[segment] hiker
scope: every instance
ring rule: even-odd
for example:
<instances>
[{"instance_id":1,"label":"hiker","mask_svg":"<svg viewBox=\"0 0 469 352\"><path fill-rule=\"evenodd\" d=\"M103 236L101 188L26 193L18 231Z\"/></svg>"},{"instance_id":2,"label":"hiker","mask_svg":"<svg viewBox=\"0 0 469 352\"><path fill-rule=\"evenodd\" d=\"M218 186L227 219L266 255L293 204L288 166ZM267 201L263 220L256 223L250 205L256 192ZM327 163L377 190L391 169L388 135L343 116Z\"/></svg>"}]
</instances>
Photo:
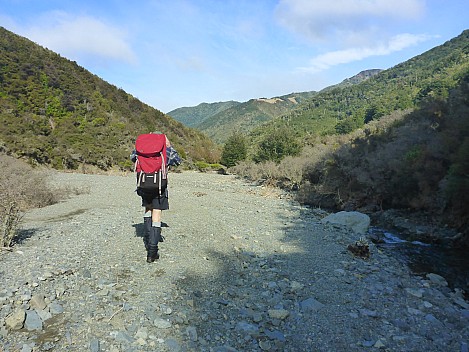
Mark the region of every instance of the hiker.
<instances>
[{"instance_id":1,"label":"hiker","mask_svg":"<svg viewBox=\"0 0 469 352\"><path fill-rule=\"evenodd\" d=\"M135 164L135 170L137 177L137 194L142 198L142 205L145 209L144 216L144 242L147 253L147 262L151 263L159 259L158 244L164 240L161 229L162 210L169 210L167 179L167 173L168 159L166 149L168 148L172 149L171 144L166 135L158 131L138 136L136 143L136 148L131 155L131 159Z\"/></svg>"}]
</instances>

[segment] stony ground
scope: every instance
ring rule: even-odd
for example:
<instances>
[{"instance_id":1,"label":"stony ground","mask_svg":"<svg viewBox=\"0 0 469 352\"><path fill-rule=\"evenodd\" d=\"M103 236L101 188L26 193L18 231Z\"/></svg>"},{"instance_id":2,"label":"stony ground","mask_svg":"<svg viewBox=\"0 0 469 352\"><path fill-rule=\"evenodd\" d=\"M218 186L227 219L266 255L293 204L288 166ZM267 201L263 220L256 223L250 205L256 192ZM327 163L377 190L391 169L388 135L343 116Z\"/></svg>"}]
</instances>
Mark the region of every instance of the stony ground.
<instances>
[{"instance_id":1,"label":"stony ground","mask_svg":"<svg viewBox=\"0 0 469 352\"><path fill-rule=\"evenodd\" d=\"M246 184L232 176L185 172L170 174L170 210L163 214L165 242L160 245L161 259L148 265L143 244L142 208L135 193L133 176L109 176L70 174L57 174L52 180L54 184L89 191L52 206L34 210L25 215L20 242L10 251L2 251L0 259L0 346L2 351L264 351L468 351L469 335L469 307L460 290L448 288L444 279L436 275L421 277L412 275L404 264L372 245L370 260L354 257L346 248L360 237L349 231L320 223L323 212L300 206L278 192Z\"/></svg>"}]
</instances>

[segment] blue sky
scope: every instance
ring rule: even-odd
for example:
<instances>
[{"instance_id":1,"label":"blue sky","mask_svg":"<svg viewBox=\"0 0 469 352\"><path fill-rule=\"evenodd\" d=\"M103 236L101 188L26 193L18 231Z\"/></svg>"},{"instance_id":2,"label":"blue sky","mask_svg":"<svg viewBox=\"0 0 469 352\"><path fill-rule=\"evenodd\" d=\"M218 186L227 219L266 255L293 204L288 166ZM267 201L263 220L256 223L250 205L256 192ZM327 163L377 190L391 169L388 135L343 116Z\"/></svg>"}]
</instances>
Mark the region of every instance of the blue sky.
<instances>
[{"instance_id":1,"label":"blue sky","mask_svg":"<svg viewBox=\"0 0 469 352\"><path fill-rule=\"evenodd\" d=\"M243 101L263 97L267 98L297 92L318 90L352 76L365 69L381 68L386 69L437 46L469 29L469 0L220 0L80 0L0 0L0 25L74 61L88 70L146 103L164 112L180 107L230 100Z\"/></svg>"}]
</instances>

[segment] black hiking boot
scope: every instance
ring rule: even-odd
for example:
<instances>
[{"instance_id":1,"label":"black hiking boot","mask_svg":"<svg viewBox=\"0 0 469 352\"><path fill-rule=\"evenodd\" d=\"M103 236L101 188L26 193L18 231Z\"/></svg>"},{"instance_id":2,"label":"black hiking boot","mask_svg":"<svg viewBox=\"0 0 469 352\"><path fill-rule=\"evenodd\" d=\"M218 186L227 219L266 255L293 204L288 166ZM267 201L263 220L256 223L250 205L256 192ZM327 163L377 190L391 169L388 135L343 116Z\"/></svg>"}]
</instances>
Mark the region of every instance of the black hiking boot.
<instances>
[{"instance_id":1,"label":"black hiking boot","mask_svg":"<svg viewBox=\"0 0 469 352\"><path fill-rule=\"evenodd\" d=\"M152 227L150 232L148 245L147 254L147 262L149 263L154 262L154 261L159 259L158 248L158 242L162 242L161 229L160 227Z\"/></svg>"}]
</instances>

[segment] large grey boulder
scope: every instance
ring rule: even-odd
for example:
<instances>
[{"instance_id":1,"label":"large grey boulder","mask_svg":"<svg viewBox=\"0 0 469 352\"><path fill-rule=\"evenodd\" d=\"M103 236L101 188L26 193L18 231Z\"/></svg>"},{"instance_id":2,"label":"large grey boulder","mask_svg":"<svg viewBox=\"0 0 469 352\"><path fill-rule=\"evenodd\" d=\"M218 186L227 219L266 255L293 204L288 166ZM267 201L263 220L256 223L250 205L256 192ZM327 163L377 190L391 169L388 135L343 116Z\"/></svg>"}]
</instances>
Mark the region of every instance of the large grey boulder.
<instances>
[{"instance_id":1,"label":"large grey boulder","mask_svg":"<svg viewBox=\"0 0 469 352\"><path fill-rule=\"evenodd\" d=\"M328 223L345 227L349 229L358 234L362 235L366 234L369 228L370 224L370 219L368 215L359 212L353 211L349 212L345 211L342 211L337 213L331 214L327 216L320 221L323 223Z\"/></svg>"}]
</instances>

